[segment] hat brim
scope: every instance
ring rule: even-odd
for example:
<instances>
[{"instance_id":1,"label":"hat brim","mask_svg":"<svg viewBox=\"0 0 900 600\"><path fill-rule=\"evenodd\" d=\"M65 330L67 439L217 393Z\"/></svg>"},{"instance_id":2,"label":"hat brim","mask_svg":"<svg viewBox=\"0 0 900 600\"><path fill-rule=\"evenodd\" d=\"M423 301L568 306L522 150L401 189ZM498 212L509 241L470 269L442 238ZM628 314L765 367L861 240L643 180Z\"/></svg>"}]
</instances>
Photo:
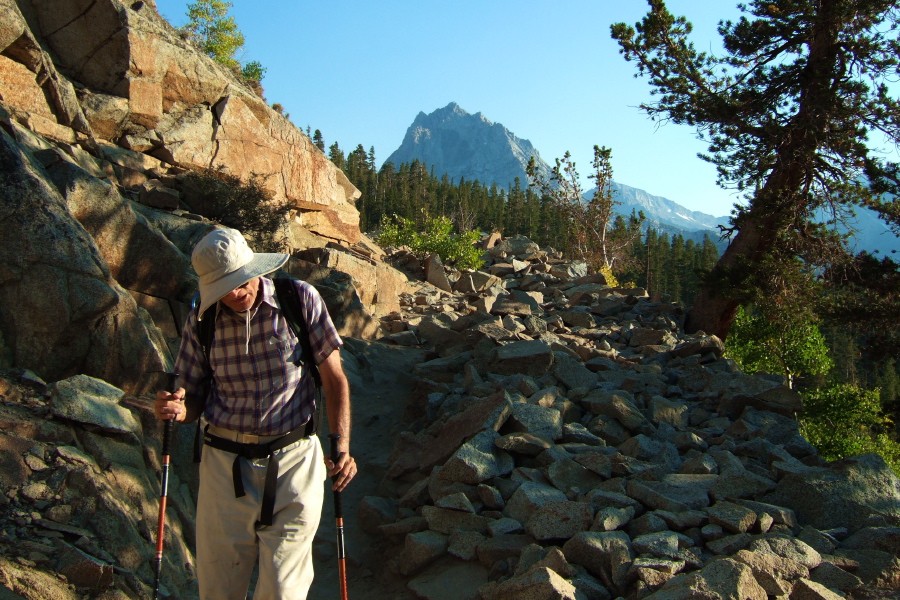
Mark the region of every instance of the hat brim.
<instances>
[{"instance_id":1,"label":"hat brim","mask_svg":"<svg viewBox=\"0 0 900 600\"><path fill-rule=\"evenodd\" d=\"M204 312L226 295L238 287L251 280L270 273L278 269L286 263L289 258L288 254L264 253L254 253L253 258L249 263L227 274L213 282L205 283L200 283L199 287L201 302L198 314L198 319L202 319Z\"/></svg>"}]
</instances>

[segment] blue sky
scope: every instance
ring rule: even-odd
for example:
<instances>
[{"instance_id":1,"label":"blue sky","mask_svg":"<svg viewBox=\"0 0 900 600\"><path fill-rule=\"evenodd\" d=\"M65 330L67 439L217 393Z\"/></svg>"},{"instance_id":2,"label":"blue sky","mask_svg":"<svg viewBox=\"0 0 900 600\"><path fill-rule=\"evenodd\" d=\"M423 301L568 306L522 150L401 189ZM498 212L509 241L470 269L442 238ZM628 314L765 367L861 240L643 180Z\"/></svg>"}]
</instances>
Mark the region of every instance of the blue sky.
<instances>
[{"instance_id":1,"label":"blue sky","mask_svg":"<svg viewBox=\"0 0 900 600\"><path fill-rule=\"evenodd\" d=\"M614 180L676 201L690 209L719 216L728 214L737 197L715 185L715 168L695 156L706 149L688 126L656 125L635 107L650 98L647 80L634 78L635 68L621 57L608 32L611 22L635 23L646 13L647 3L640 0L573 0L555 3L535 0L409 0L360 1L234 0L231 11L246 39L242 61L258 60L268 69L263 84L268 103L280 102L298 126L321 130L328 146L336 141L346 153L361 143L367 150L373 145L379 164L400 145L410 124L419 112L429 113L454 101L470 113L480 112L491 121L501 123L521 138L529 139L549 164L569 149L583 175L588 173L594 144L611 147ZM739 13L729 0L668 0L667 5L674 14L687 16L694 25L694 42L700 49L716 51L720 46L715 24L722 18L734 19ZM156 0L158 11L176 26L185 24L188 0Z\"/></svg>"}]
</instances>

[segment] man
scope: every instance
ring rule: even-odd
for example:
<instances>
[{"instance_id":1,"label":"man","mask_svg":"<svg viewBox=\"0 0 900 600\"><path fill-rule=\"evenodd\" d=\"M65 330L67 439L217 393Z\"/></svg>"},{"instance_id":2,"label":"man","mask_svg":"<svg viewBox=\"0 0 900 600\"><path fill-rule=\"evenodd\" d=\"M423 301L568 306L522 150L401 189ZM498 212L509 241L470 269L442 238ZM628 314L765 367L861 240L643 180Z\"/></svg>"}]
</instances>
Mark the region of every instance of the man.
<instances>
[{"instance_id":1,"label":"man","mask_svg":"<svg viewBox=\"0 0 900 600\"><path fill-rule=\"evenodd\" d=\"M311 545L320 519L326 473L334 478L332 489L340 492L356 474L357 466L349 451L351 420L349 386L341 366L340 339L317 291L306 283L296 281L314 357L320 371L331 433L340 434L338 463L327 459L316 436L311 434L315 411L315 387L311 376L300 360L301 346L284 317L271 280L263 276L283 266L288 255L253 253L237 230L218 229L205 236L192 252L192 263L198 275L201 303L187 318L175 367L181 386L176 392L158 391L154 409L158 419L192 423L202 415L207 423L201 466L197 513L197 569L201 600L244 600L255 564L260 565L254 600L305 600L313 577ZM214 334L208 361L198 334L198 320L214 319ZM210 381L207 399L202 399L205 381Z\"/></svg>"}]
</instances>

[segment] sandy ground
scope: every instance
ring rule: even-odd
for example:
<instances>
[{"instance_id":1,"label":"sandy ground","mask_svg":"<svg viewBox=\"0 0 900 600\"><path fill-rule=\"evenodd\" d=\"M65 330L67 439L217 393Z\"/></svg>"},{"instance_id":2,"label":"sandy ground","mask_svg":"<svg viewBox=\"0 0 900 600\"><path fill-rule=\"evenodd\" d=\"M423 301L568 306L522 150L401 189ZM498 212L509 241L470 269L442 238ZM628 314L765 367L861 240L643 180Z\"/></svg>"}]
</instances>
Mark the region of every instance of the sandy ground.
<instances>
[{"instance_id":1,"label":"sandy ground","mask_svg":"<svg viewBox=\"0 0 900 600\"><path fill-rule=\"evenodd\" d=\"M344 366L351 384L353 423L351 450L359 466L359 475L342 494L347 562L348 598L352 600L402 600L416 598L403 583L386 568L387 559L382 541L367 535L357 525L356 512L362 497L378 494L395 436L400 430L401 418L411 390L412 381L409 375L416 364L422 360L422 351L347 340L349 352L344 352ZM322 519L314 548L316 575L308 600L332 600L340 598L333 505L331 492L326 494ZM323 445L327 444L326 431L322 435Z\"/></svg>"}]
</instances>

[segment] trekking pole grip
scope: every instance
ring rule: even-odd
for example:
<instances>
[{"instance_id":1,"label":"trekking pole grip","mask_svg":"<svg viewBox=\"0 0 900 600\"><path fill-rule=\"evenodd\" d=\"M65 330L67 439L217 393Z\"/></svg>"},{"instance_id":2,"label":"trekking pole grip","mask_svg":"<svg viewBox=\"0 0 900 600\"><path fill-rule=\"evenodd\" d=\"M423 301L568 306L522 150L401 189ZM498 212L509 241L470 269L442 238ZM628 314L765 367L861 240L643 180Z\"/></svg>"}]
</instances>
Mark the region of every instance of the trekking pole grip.
<instances>
[{"instance_id":1,"label":"trekking pole grip","mask_svg":"<svg viewBox=\"0 0 900 600\"><path fill-rule=\"evenodd\" d=\"M174 419L168 419L164 421L164 425L162 451L162 455L166 456L171 454L171 448L173 432ZM166 378L167 382L166 389L169 393L174 393L177 389L177 373L166 372Z\"/></svg>"},{"instance_id":2,"label":"trekking pole grip","mask_svg":"<svg viewBox=\"0 0 900 600\"><path fill-rule=\"evenodd\" d=\"M329 434L330 446L330 455L332 462L336 465L340 456L338 449L338 442L341 437L341 434ZM342 518L342 509L341 496L339 492L334 493L334 498L335 518Z\"/></svg>"}]
</instances>

